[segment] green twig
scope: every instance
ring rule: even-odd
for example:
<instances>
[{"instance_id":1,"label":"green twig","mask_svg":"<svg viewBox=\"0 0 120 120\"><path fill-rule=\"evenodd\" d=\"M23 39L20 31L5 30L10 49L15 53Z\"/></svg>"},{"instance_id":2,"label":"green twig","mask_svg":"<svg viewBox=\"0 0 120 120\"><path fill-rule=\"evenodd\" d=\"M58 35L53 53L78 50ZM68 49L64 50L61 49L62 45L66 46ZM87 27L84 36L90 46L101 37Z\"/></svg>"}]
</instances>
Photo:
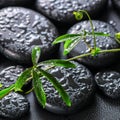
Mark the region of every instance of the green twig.
<instances>
[{"instance_id":1,"label":"green twig","mask_svg":"<svg viewBox=\"0 0 120 120\"><path fill-rule=\"evenodd\" d=\"M91 27L92 29L92 33L94 41L94 48L96 48L96 38L94 33L95 33L92 21L90 16L87 11L83 10L79 10L79 12L82 12L86 14L90 22Z\"/></svg>"}]
</instances>

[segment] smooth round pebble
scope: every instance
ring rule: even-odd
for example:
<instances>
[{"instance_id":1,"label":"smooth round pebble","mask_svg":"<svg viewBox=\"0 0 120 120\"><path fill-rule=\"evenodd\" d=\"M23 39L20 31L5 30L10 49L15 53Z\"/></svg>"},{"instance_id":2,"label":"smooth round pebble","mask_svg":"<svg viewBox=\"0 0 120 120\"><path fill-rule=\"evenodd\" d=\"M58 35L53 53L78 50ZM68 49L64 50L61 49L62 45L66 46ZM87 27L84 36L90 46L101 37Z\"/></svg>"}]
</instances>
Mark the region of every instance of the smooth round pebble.
<instances>
[{"instance_id":1,"label":"smooth round pebble","mask_svg":"<svg viewBox=\"0 0 120 120\"><path fill-rule=\"evenodd\" d=\"M96 36L96 46L102 50L105 50L119 48L119 45L114 38L114 34L117 32L114 27L110 25L107 23L101 21L93 20L93 24L95 32L102 32L110 34L110 37L100 36ZM111 65L112 64L116 62L116 59L118 62L118 59L117 59L119 55L119 53L117 52L113 53L105 53L99 54L93 57L94 56L83 57L85 58L78 59L78 61L83 63L91 67L98 68L106 67ZM82 33L83 33L83 29L84 30L88 32L92 32L91 27L89 21L82 21L84 22L80 22L71 27L68 31L69 34ZM81 40L75 48L70 52L69 57L72 57L83 54L88 53L90 52L90 48L88 48L88 47L82 38ZM93 49L94 46L94 40L92 36L87 36L86 41Z\"/></svg>"},{"instance_id":2,"label":"smooth round pebble","mask_svg":"<svg viewBox=\"0 0 120 120\"><path fill-rule=\"evenodd\" d=\"M73 13L74 11L83 10L87 10L90 15L95 15L100 13L98 12L101 12L104 8L105 5L106 7L107 0L37 0L36 3L36 8L41 12L50 18L54 19L54 20L62 22L66 22L66 23L75 21L75 19Z\"/></svg>"},{"instance_id":3,"label":"smooth round pebble","mask_svg":"<svg viewBox=\"0 0 120 120\"><path fill-rule=\"evenodd\" d=\"M120 73L115 71L102 71L104 72L99 72L95 75L95 79L96 83L98 86L104 93L105 94L110 97L113 98L120 98Z\"/></svg>"},{"instance_id":4,"label":"smooth round pebble","mask_svg":"<svg viewBox=\"0 0 120 120\"><path fill-rule=\"evenodd\" d=\"M42 15L29 9L20 7L7 7L9 8L5 8L0 11L0 52L6 56L8 58L14 61L19 63L30 64L31 62L31 53L32 49L34 46L38 46L42 49L41 58L40 60L43 60L48 58L49 57L54 56L54 53L58 51L57 50L58 47L52 45L52 43L54 40L58 35L58 33L54 25L46 18Z\"/></svg>"},{"instance_id":5,"label":"smooth round pebble","mask_svg":"<svg viewBox=\"0 0 120 120\"><path fill-rule=\"evenodd\" d=\"M0 87L0 91L1 90L8 87L16 82L17 79L19 75L23 72L25 68L22 67L22 66L16 65L18 66L11 66L4 69L0 72L0 82L2 85L2 87Z\"/></svg>"},{"instance_id":6,"label":"smooth round pebble","mask_svg":"<svg viewBox=\"0 0 120 120\"><path fill-rule=\"evenodd\" d=\"M81 109L87 105L89 102L90 104L90 100L93 96L94 90L94 83L93 78L91 73L86 67L82 65L77 63L78 62L73 62L76 64L76 68L70 68L56 67L50 70L49 69L49 73L53 75L59 82L70 97L72 104L72 106L71 107L67 107L65 103L63 101L60 95L59 94L50 82L44 78L41 78L42 82L47 98L46 109L51 112L59 114L69 114L77 111Z\"/></svg>"},{"instance_id":7,"label":"smooth round pebble","mask_svg":"<svg viewBox=\"0 0 120 120\"><path fill-rule=\"evenodd\" d=\"M29 104L28 100L23 96L17 93L12 92L12 93L9 94L0 100L0 116L5 117L3 118L8 118L10 120L10 119L14 120L13 119L15 120L19 118L19 119L27 113L28 113L30 107Z\"/></svg>"}]
</instances>

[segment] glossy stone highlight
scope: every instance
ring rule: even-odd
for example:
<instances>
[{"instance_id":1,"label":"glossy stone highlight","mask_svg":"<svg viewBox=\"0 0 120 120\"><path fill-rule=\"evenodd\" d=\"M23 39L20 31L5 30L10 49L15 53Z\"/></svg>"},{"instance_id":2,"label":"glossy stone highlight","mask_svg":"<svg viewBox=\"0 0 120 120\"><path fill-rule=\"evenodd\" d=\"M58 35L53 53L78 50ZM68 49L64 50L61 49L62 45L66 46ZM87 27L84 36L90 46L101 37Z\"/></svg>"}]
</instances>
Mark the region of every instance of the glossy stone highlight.
<instances>
[{"instance_id":1,"label":"glossy stone highlight","mask_svg":"<svg viewBox=\"0 0 120 120\"><path fill-rule=\"evenodd\" d=\"M110 37L100 36L96 36L96 46L103 50L110 49L120 48L119 47L119 45L114 38L114 34L117 32L114 27L110 25L107 23L101 21L93 20L93 24L95 32L102 32L110 34ZM92 56L86 57L79 59L78 60L78 61L87 65L91 67L93 67L97 68L109 66L114 63L117 59L119 55L118 51L117 53L103 53L93 57ZM80 33L84 32L82 31L84 30L88 32L92 32L91 27L89 21L82 21L84 22L80 22L71 27L68 31L69 34ZM90 50L82 38L81 40L77 46L70 52L69 56L72 57L83 54L90 52ZM87 36L86 41L93 49L94 46L94 41L92 36Z\"/></svg>"},{"instance_id":2,"label":"glossy stone highlight","mask_svg":"<svg viewBox=\"0 0 120 120\"><path fill-rule=\"evenodd\" d=\"M73 62L76 64L76 68L70 68L68 69L60 67L56 67L50 70L49 69L49 73L53 75L59 82L68 94L70 97L72 104L72 106L71 107L67 107L58 93L50 82L44 78L41 78L43 85L45 91L47 96L47 100L46 107L45 107L48 111L59 114L69 114L77 111L81 109L87 105L90 101L90 100L93 96L94 90L94 85L93 78L91 73L86 67L82 65L77 63L78 62Z\"/></svg>"},{"instance_id":3,"label":"glossy stone highlight","mask_svg":"<svg viewBox=\"0 0 120 120\"><path fill-rule=\"evenodd\" d=\"M16 82L16 81L18 77L24 70L25 69L21 66L17 66L19 65L15 66L11 66L4 69L0 72L0 82L2 85L2 87L0 89L1 90L8 87Z\"/></svg>"},{"instance_id":4,"label":"glossy stone highlight","mask_svg":"<svg viewBox=\"0 0 120 120\"><path fill-rule=\"evenodd\" d=\"M83 10L87 10L91 16L92 15L99 14L100 11L102 11L107 2L107 0L37 0L36 5L37 9L44 14L49 17L55 20L62 22L66 22L66 23L75 21L73 14L74 11Z\"/></svg>"},{"instance_id":5,"label":"glossy stone highlight","mask_svg":"<svg viewBox=\"0 0 120 120\"><path fill-rule=\"evenodd\" d=\"M9 8L5 8L0 11L0 52L6 56L8 58L19 63L22 63L27 64L31 63L31 51L34 46L39 46L42 50L41 60L47 59L49 57L55 53L57 48L54 46L52 44L53 41L58 35L57 31L55 27L50 21L40 14L29 9L18 7L7 7Z\"/></svg>"},{"instance_id":6,"label":"glossy stone highlight","mask_svg":"<svg viewBox=\"0 0 120 120\"><path fill-rule=\"evenodd\" d=\"M95 76L95 80L98 86L104 93L105 94L110 97L113 98L120 98L120 73L115 71L105 71L101 72L98 72Z\"/></svg>"},{"instance_id":7,"label":"glossy stone highlight","mask_svg":"<svg viewBox=\"0 0 120 120\"><path fill-rule=\"evenodd\" d=\"M12 119L12 120L14 119L15 120L19 118L19 119L24 115L27 113L28 113L30 105L29 107L29 103L27 99L21 95L17 93L11 92L13 93L11 93L0 100L0 116L4 117L8 119Z\"/></svg>"}]
</instances>

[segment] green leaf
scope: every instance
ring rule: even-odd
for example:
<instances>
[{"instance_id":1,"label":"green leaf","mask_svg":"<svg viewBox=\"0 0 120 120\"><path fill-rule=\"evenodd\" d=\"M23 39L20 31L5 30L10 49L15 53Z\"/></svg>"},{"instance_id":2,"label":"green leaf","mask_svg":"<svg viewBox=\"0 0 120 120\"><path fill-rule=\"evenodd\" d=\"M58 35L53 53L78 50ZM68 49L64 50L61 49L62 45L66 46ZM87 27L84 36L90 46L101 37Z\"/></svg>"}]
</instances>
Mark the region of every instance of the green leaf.
<instances>
[{"instance_id":1,"label":"green leaf","mask_svg":"<svg viewBox=\"0 0 120 120\"><path fill-rule=\"evenodd\" d=\"M109 37L111 35L103 32L94 32L95 36L100 36ZM85 32L89 35L92 35L92 33L90 32Z\"/></svg>"},{"instance_id":2,"label":"green leaf","mask_svg":"<svg viewBox=\"0 0 120 120\"><path fill-rule=\"evenodd\" d=\"M76 20L81 20L83 17L83 13L79 11L75 12L77 11L73 12L73 13L75 16Z\"/></svg>"},{"instance_id":3,"label":"green leaf","mask_svg":"<svg viewBox=\"0 0 120 120\"><path fill-rule=\"evenodd\" d=\"M75 38L74 40L70 40L66 41L64 45L64 49L63 54L66 55L79 43L81 39L79 38Z\"/></svg>"},{"instance_id":4,"label":"green leaf","mask_svg":"<svg viewBox=\"0 0 120 120\"><path fill-rule=\"evenodd\" d=\"M1 89L3 85L0 83L0 87Z\"/></svg>"},{"instance_id":5,"label":"green leaf","mask_svg":"<svg viewBox=\"0 0 120 120\"><path fill-rule=\"evenodd\" d=\"M36 65L38 62L40 57L41 51L40 47L36 46L32 49L32 61L33 65Z\"/></svg>"},{"instance_id":6,"label":"green leaf","mask_svg":"<svg viewBox=\"0 0 120 120\"><path fill-rule=\"evenodd\" d=\"M92 56L94 56L98 55L101 50L101 49L97 47L91 51Z\"/></svg>"},{"instance_id":7,"label":"green leaf","mask_svg":"<svg viewBox=\"0 0 120 120\"><path fill-rule=\"evenodd\" d=\"M0 99L1 99L11 92L14 88L14 84L9 87L0 91Z\"/></svg>"},{"instance_id":8,"label":"green leaf","mask_svg":"<svg viewBox=\"0 0 120 120\"><path fill-rule=\"evenodd\" d=\"M40 102L43 107L44 108L45 108L46 100L46 95L44 89L42 85L42 83L40 79L41 76L35 71L33 69L33 83L34 91L38 101Z\"/></svg>"},{"instance_id":9,"label":"green leaf","mask_svg":"<svg viewBox=\"0 0 120 120\"><path fill-rule=\"evenodd\" d=\"M77 66L71 62L66 60L55 59L53 60L48 60L41 63L45 64L49 64L52 65L50 64L57 66L68 68L75 68Z\"/></svg>"},{"instance_id":10,"label":"green leaf","mask_svg":"<svg viewBox=\"0 0 120 120\"><path fill-rule=\"evenodd\" d=\"M29 68L25 70L18 78L15 84L15 91L23 91L21 90L23 86L31 76L31 72L32 68Z\"/></svg>"},{"instance_id":11,"label":"green leaf","mask_svg":"<svg viewBox=\"0 0 120 120\"><path fill-rule=\"evenodd\" d=\"M55 79L52 75L45 71L41 69L39 69L40 73L44 76L52 83L55 88L59 93L63 100L66 104L67 106L71 106L71 101L68 95L65 91L61 85L56 79L56 77Z\"/></svg>"},{"instance_id":12,"label":"green leaf","mask_svg":"<svg viewBox=\"0 0 120 120\"><path fill-rule=\"evenodd\" d=\"M120 32L116 33L115 32L115 37L116 41L120 44Z\"/></svg>"},{"instance_id":13,"label":"green leaf","mask_svg":"<svg viewBox=\"0 0 120 120\"><path fill-rule=\"evenodd\" d=\"M56 40L52 43L55 44L56 44L67 41L68 40L73 40L80 37L81 36L83 35L80 34L67 34L63 35L55 39Z\"/></svg>"}]
</instances>

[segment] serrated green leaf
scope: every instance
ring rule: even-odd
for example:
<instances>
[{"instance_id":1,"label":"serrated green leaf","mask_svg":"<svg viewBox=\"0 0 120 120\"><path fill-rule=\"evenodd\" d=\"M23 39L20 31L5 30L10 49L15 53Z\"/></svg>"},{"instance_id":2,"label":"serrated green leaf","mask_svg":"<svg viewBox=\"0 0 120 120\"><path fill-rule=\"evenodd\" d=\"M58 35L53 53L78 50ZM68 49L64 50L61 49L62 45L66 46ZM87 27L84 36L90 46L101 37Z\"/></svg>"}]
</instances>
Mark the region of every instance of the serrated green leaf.
<instances>
[{"instance_id":1,"label":"serrated green leaf","mask_svg":"<svg viewBox=\"0 0 120 120\"><path fill-rule=\"evenodd\" d=\"M83 16L83 13L79 11L76 11L72 13L75 15L76 20L82 20Z\"/></svg>"},{"instance_id":2,"label":"serrated green leaf","mask_svg":"<svg viewBox=\"0 0 120 120\"><path fill-rule=\"evenodd\" d=\"M75 68L77 66L71 62L66 60L55 59L53 60L47 60L41 63L46 64L50 64L51 66L51 64L55 66L58 66L68 68Z\"/></svg>"},{"instance_id":3,"label":"serrated green leaf","mask_svg":"<svg viewBox=\"0 0 120 120\"><path fill-rule=\"evenodd\" d=\"M0 99L1 99L11 92L14 88L14 84L12 85L11 86L0 91Z\"/></svg>"},{"instance_id":4,"label":"serrated green leaf","mask_svg":"<svg viewBox=\"0 0 120 120\"><path fill-rule=\"evenodd\" d=\"M33 65L36 65L38 62L40 57L41 51L40 47L36 46L32 49L32 61Z\"/></svg>"},{"instance_id":5,"label":"serrated green leaf","mask_svg":"<svg viewBox=\"0 0 120 120\"><path fill-rule=\"evenodd\" d=\"M56 77L55 79L52 75L45 71L41 69L39 69L40 73L45 77L47 78L45 79L47 79L52 83L55 88L59 93L63 100L66 104L67 106L71 106L71 101L68 95L65 91L61 85L56 79Z\"/></svg>"},{"instance_id":6,"label":"serrated green leaf","mask_svg":"<svg viewBox=\"0 0 120 120\"><path fill-rule=\"evenodd\" d=\"M18 78L15 84L15 91L23 91L21 90L23 86L27 81L25 81L31 77L31 72L32 68L29 68L25 70Z\"/></svg>"},{"instance_id":7,"label":"serrated green leaf","mask_svg":"<svg viewBox=\"0 0 120 120\"><path fill-rule=\"evenodd\" d=\"M37 99L39 102L43 107L44 108L45 108L46 100L46 96L42 83L40 79L41 76L35 71L33 71L33 85L35 94L37 98Z\"/></svg>"},{"instance_id":8,"label":"serrated green leaf","mask_svg":"<svg viewBox=\"0 0 120 120\"><path fill-rule=\"evenodd\" d=\"M68 40L73 40L80 37L81 36L83 35L81 34L67 34L63 35L55 39L56 40L52 43L55 44L56 44L67 41Z\"/></svg>"},{"instance_id":9,"label":"serrated green leaf","mask_svg":"<svg viewBox=\"0 0 120 120\"><path fill-rule=\"evenodd\" d=\"M64 49L63 54L66 55L79 43L81 39L79 38L75 38L74 40L70 40L66 41L64 45Z\"/></svg>"}]
</instances>

